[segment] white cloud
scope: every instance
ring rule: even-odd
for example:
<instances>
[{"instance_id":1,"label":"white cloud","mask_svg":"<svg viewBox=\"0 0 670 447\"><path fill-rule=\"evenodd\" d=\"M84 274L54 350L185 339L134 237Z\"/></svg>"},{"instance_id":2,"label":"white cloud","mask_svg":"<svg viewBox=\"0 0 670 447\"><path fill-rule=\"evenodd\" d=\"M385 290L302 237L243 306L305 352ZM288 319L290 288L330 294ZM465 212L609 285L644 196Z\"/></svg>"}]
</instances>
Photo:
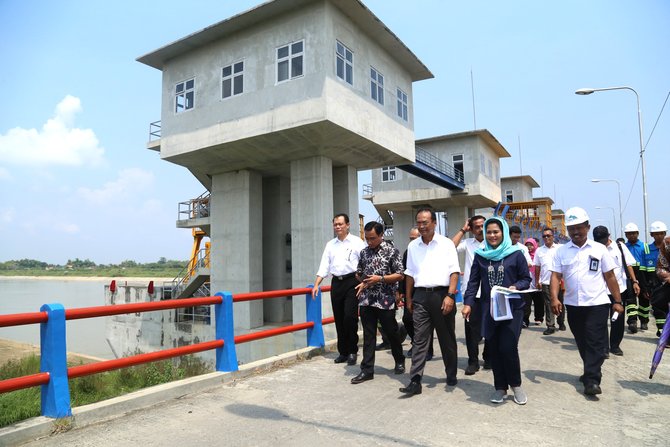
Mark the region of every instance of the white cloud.
<instances>
[{"instance_id":1,"label":"white cloud","mask_svg":"<svg viewBox=\"0 0 670 447\"><path fill-rule=\"evenodd\" d=\"M41 130L18 128L11 129L5 134L0 134L0 163L31 166L40 165L62 165L67 166L98 165L103 159L104 149L99 146L99 142L93 130L73 127L75 115L82 111L81 103L79 98L68 95L57 105L54 117L50 119L43 125Z\"/></svg>"},{"instance_id":2,"label":"white cloud","mask_svg":"<svg viewBox=\"0 0 670 447\"><path fill-rule=\"evenodd\" d=\"M116 180L105 183L101 189L78 188L77 194L85 200L99 205L118 201L125 199L146 189L154 183L154 176L152 172L146 171L139 168L131 168L120 171L119 176Z\"/></svg>"},{"instance_id":3,"label":"white cloud","mask_svg":"<svg viewBox=\"0 0 670 447\"><path fill-rule=\"evenodd\" d=\"M70 234L74 234L79 233L80 229L78 225L70 223L59 223L56 225L56 229L64 233Z\"/></svg>"},{"instance_id":4,"label":"white cloud","mask_svg":"<svg viewBox=\"0 0 670 447\"><path fill-rule=\"evenodd\" d=\"M0 209L0 223L10 223L14 221L16 214L16 212L14 208L8 208L4 209Z\"/></svg>"}]
</instances>

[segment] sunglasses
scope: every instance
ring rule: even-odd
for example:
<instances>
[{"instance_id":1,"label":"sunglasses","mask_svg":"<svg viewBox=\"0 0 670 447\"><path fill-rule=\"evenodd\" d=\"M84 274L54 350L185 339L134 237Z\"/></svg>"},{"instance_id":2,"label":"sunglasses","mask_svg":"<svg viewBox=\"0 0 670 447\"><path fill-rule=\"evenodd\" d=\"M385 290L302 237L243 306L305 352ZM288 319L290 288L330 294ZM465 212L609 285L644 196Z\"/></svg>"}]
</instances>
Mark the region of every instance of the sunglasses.
<instances>
[{"instance_id":1,"label":"sunglasses","mask_svg":"<svg viewBox=\"0 0 670 447\"><path fill-rule=\"evenodd\" d=\"M544 239L549 238L554 236L552 235L542 235L543 240Z\"/></svg>"}]
</instances>

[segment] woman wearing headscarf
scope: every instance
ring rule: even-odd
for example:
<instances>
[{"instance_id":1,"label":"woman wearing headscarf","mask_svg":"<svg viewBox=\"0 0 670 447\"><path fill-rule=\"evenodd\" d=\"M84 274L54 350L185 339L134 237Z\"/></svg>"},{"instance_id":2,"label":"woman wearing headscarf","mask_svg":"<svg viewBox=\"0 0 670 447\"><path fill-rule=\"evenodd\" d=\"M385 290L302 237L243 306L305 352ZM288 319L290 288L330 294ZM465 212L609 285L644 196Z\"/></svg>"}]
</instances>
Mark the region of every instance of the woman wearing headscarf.
<instances>
[{"instance_id":1,"label":"woman wearing headscarf","mask_svg":"<svg viewBox=\"0 0 670 447\"><path fill-rule=\"evenodd\" d=\"M471 274L464 298L463 317L469 319L476 292L481 287L482 335L485 339L490 351L490 358L493 370L495 390L491 398L492 403L502 403L510 387L514 395L514 402L523 406L527 401L527 397L521 386L521 377L518 342L522 326L524 311L524 299L508 299L513 318L496 322L490 314L491 289L496 285L512 289L523 290L528 289L531 279L527 263L519 245L512 245L507 223L499 217L491 217L484 222L485 246L475 251Z\"/></svg>"},{"instance_id":2,"label":"woman wearing headscarf","mask_svg":"<svg viewBox=\"0 0 670 447\"><path fill-rule=\"evenodd\" d=\"M536 325L541 325L544 320L544 315L545 307L544 298L540 290L535 289L535 283L536 285L534 266L529 265L529 270L531 277L530 289L537 290L533 292L529 292L524 295L525 305L523 327L528 327L530 324L531 305L534 307L534 320ZM524 244L528 249L531 260L534 260L535 253L538 247L538 242L533 238L527 238Z\"/></svg>"}]
</instances>

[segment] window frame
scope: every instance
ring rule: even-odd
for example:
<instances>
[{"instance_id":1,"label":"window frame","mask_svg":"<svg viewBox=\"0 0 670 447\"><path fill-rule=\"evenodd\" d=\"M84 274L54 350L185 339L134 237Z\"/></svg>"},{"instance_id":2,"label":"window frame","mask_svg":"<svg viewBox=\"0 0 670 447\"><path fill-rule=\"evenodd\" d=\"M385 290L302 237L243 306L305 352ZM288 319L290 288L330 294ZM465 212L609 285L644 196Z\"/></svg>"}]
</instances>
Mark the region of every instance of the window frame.
<instances>
[{"instance_id":1,"label":"window frame","mask_svg":"<svg viewBox=\"0 0 670 447\"><path fill-rule=\"evenodd\" d=\"M304 38L298 40L289 42L275 48L275 85L276 85L291 81L305 76L306 67L305 62L306 47ZM280 73L280 64L287 61L288 65L288 78L281 80L279 79ZM298 58L301 58L301 73L298 75L293 75L293 61ZM298 53L293 53L293 46L298 43L302 43L302 48ZM284 48L288 48L288 52L287 56L281 57L279 55L279 51Z\"/></svg>"},{"instance_id":2,"label":"window frame","mask_svg":"<svg viewBox=\"0 0 670 447\"><path fill-rule=\"evenodd\" d=\"M383 183L390 182L394 182L398 180L398 178L396 166L386 166L381 168L381 180Z\"/></svg>"},{"instance_id":3,"label":"window frame","mask_svg":"<svg viewBox=\"0 0 670 447\"><path fill-rule=\"evenodd\" d=\"M512 188L507 190L505 190L505 203L513 203L514 201L514 196Z\"/></svg>"},{"instance_id":4,"label":"window frame","mask_svg":"<svg viewBox=\"0 0 670 447\"><path fill-rule=\"evenodd\" d=\"M398 87L397 88L396 96L397 104L397 116L404 121L408 123L409 119L408 94Z\"/></svg>"},{"instance_id":5,"label":"window frame","mask_svg":"<svg viewBox=\"0 0 670 447\"><path fill-rule=\"evenodd\" d=\"M381 106L385 106L384 93L384 76L382 73L372 66L370 66L370 87L371 99L377 103Z\"/></svg>"},{"instance_id":6,"label":"window frame","mask_svg":"<svg viewBox=\"0 0 670 447\"><path fill-rule=\"evenodd\" d=\"M354 85L354 52L340 41L336 39L335 52L335 73L337 78L348 84L352 86ZM338 73L338 64L341 60L343 67L343 78ZM351 81L347 80L347 67L350 67L350 75ZM343 48L343 54L339 54L339 45ZM351 57L351 61L348 61L347 58L348 53Z\"/></svg>"},{"instance_id":7,"label":"window frame","mask_svg":"<svg viewBox=\"0 0 670 447\"><path fill-rule=\"evenodd\" d=\"M464 154L460 153L461 154L452 154L452 167L456 170L460 170L460 171L464 176ZM460 164L460 169L456 166ZM460 160L457 160L457 157L460 157Z\"/></svg>"},{"instance_id":8,"label":"window frame","mask_svg":"<svg viewBox=\"0 0 670 447\"><path fill-rule=\"evenodd\" d=\"M174 108L173 110L175 115L187 112L195 108L195 82L196 78L192 77L176 83L174 85ZM180 109L179 99L180 97L184 99L184 104L181 110ZM191 104L189 108L188 104L188 97L190 92L191 94ZM190 81L193 84L191 88L188 88L188 84ZM183 86L181 91L178 90L181 84Z\"/></svg>"},{"instance_id":9,"label":"window frame","mask_svg":"<svg viewBox=\"0 0 670 447\"><path fill-rule=\"evenodd\" d=\"M245 93L244 84L245 69L246 63L245 59L241 59L224 66L221 69L221 99L226 100L233 97L241 95ZM241 78L242 85L242 89L239 93L235 93L235 81L237 78ZM228 79L230 82L230 95L224 96L225 91L224 84ZM235 73L235 66L242 63L242 71ZM223 75L224 70L230 67L230 75Z\"/></svg>"}]
</instances>

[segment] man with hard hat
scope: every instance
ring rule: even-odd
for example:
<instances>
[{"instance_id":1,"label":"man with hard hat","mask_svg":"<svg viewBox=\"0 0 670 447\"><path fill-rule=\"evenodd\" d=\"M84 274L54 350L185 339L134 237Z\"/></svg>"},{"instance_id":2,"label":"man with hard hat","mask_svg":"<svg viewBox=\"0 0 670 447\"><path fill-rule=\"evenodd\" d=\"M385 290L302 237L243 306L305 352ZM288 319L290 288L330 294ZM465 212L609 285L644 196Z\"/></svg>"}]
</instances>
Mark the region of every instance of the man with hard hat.
<instances>
[{"instance_id":1,"label":"man with hard hat","mask_svg":"<svg viewBox=\"0 0 670 447\"><path fill-rule=\"evenodd\" d=\"M624 226L624 231L627 241L626 246L632 254L636 261L633 270L636 278L639 278L638 283L640 288L640 292L637 296L630 292L626 301L626 309L628 329L631 334L637 333L638 329L637 322L639 318L640 330L644 331L647 330L651 310L650 297L650 293L645 289L645 285L640 271L647 245L639 239L639 231L638 227L635 223L631 222Z\"/></svg>"},{"instance_id":2,"label":"man with hard hat","mask_svg":"<svg viewBox=\"0 0 670 447\"><path fill-rule=\"evenodd\" d=\"M667 232L667 226L662 221L655 221L651 223L649 230L654 243L647 246L644 255L643 262L640 268L642 272L646 288L650 292L653 314L656 322L657 330L656 335L660 336L666 320L668 309L659 305L659 295L662 283L656 274L656 267L660 250Z\"/></svg>"},{"instance_id":3,"label":"man with hard hat","mask_svg":"<svg viewBox=\"0 0 670 447\"><path fill-rule=\"evenodd\" d=\"M565 285L564 303L567 310L568 322L583 362L583 374L579 379L584 385L584 394L592 396L603 393L600 387L602 374L601 369L608 346L608 321L611 310L620 314L624 312L618 284L614 272L616 264L605 246L588 239L589 226L589 217L584 209L577 207L572 207L565 212L565 223L571 240L558 248L552 261L550 287L552 312L556 315L561 313L563 306L558 297L561 278ZM612 302L608 293L608 288L612 298Z\"/></svg>"}]
</instances>

